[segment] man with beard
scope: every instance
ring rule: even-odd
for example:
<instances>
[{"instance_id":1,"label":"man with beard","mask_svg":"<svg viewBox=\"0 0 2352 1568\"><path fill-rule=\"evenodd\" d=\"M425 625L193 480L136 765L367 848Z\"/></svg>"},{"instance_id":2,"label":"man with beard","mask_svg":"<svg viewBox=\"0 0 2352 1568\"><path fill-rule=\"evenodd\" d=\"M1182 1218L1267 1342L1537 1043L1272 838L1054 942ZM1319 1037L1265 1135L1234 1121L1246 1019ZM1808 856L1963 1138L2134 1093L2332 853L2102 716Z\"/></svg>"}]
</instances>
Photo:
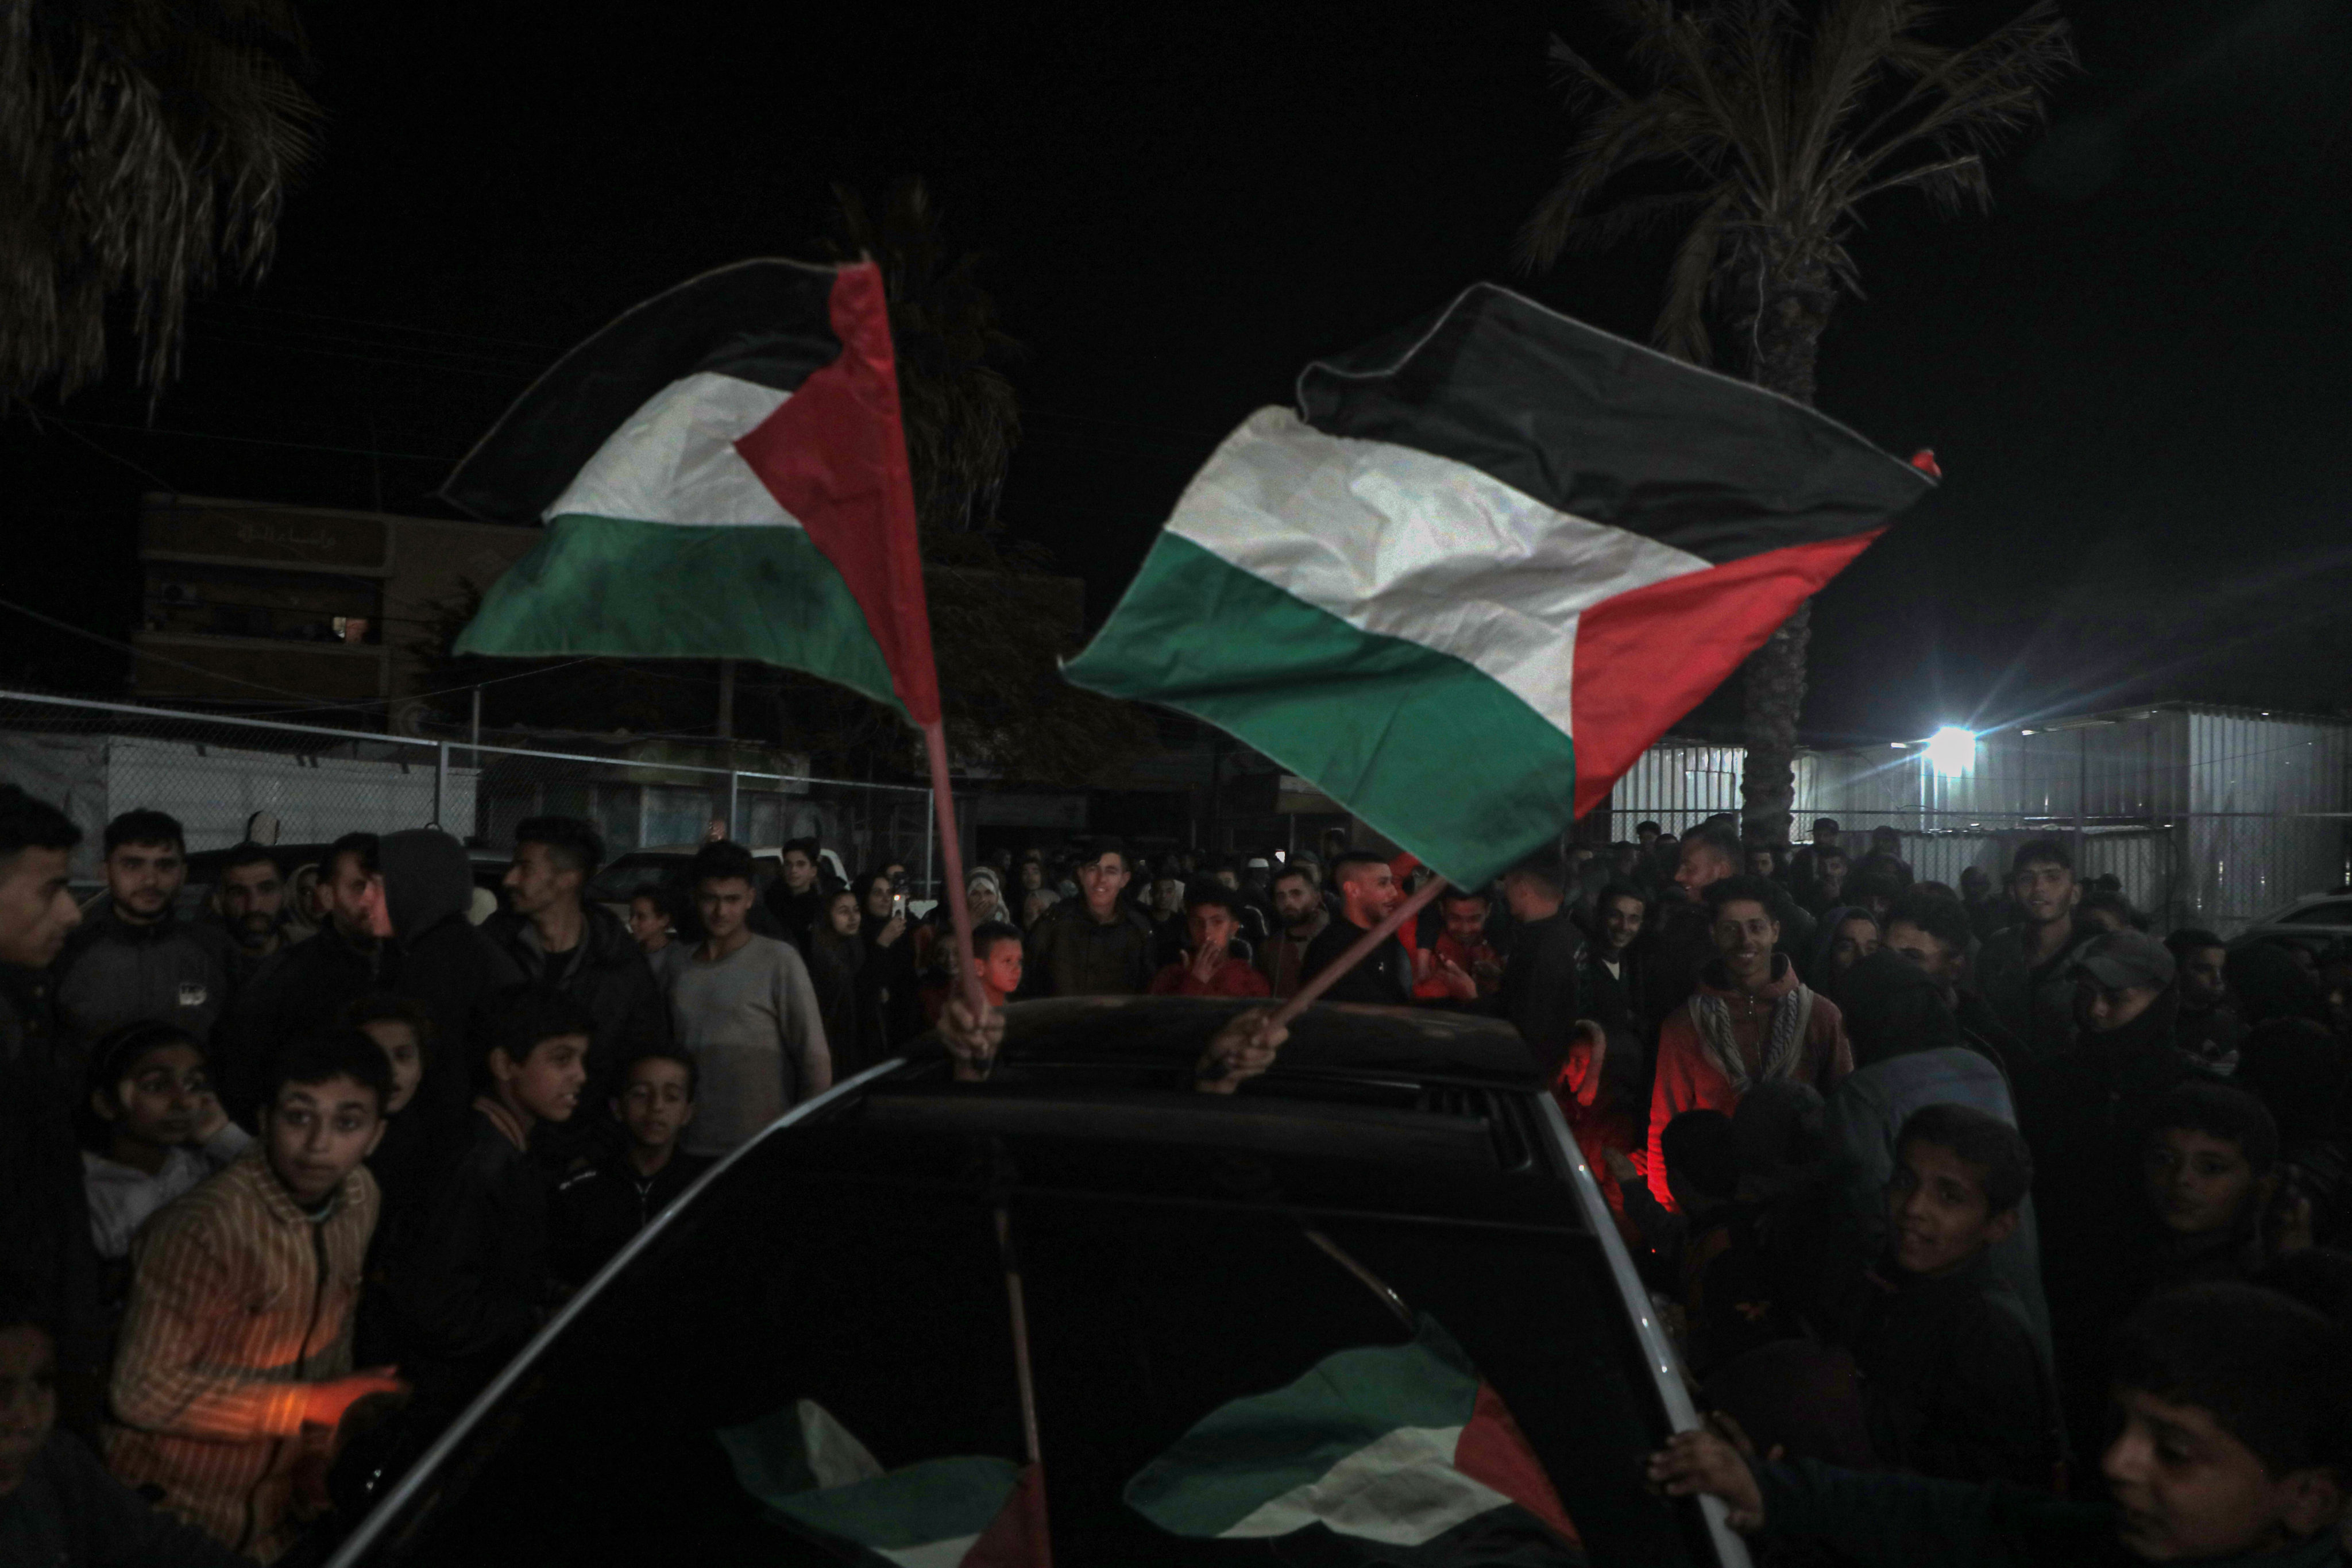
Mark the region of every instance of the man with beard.
<instances>
[{"instance_id":1,"label":"man with beard","mask_svg":"<svg viewBox=\"0 0 2352 1568\"><path fill-rule=\"evenodd\" d=\"M336 840L326 855L317 887L327 918L313 938L284 948L259 966L223 1027L212 1057L215 1084L230 1114L250 1129L259 1090L259 1079L276 1055L295 1041L316 1037L331 1030L352 1003L373 992L389 988L397 970L397 955L375 933L383 908L378 838L374 834L353 833Z\"/></svg>"},{"instance_id":2,"label":"man with beard","mask_svg":"<svg viewBox=\"0 0 2352 1568\"><path fill-rule=\"evenodd\" d=\"M137 1021L169 1023L205 1043L228 1005L236 958L231 942L219 929L178 919L173 905L186 878L184 836L179 822L160 811L136 810L117 816L104 832L107 902L76 931L58 962L55 1003L74 1054L68 1067L78 1073L86 1063L90 1044L117 1026Z\"/></svg>"},{"instance_id":3,"label":"man with beard","mask_svg":"<svg viewBox=\"0 0 2352 1568\"><path fill-rule=\"evenodd\" d=\"M285 921L286 883L271 850L261 845L247 841L229 850L213 896L214 910L236 944L234 981L240 989L250 981L264 963L287 945Z\"/></svg>"},{"instance_id":4,"label":"man with beard","mask_svg":"<svg viewBox=\"0 0 2352 1568\"><path fill-rule=\"evenodd\" d=\"M1293 862L1273 879L1270 893L1276 917L1276 931L1255 954L1256 964L1268 980L1274 998L1286 999L1296 992L1306 977L1305 958L1307 949L1331 922L1314 874L1303 866Z\"/></svg>"},{"instance_id":5,"label":"man with beard","mask_svg":"<svg viewBox=\"0 0 2352 1568\"><path fill-rule=\"evenodd\" d=\"M1302 983L1325 970L1397 908L1403 896L1389 861L1366 850L1347 850L1336 858L1330 871L1341 901L1341 914L1308 944L1302 961ZM1402 1006L1409 1003L1412 981L1411 956L1399 938L1393 934L1323 993L1326 1001Z\"/></svg>"},{"instance_id":6,"label":"man with beard","mask_svg":"<svg viewBox=\"0 0 2352 1568\"><path fill-rule=\"evenodd\" d=\"M2002 1026L2034 1056L2047 1060L2061 1053L2073 1033L2074 983L2070 972L2075 952L2095 932L2085 930L2074 915L2081 895L2069 850L2060 839L2046 837L2028 841L2016 851L2009 887L2022 921L1984 940L1975 963L1977 985Z\"/></svg>"}]
</instances>

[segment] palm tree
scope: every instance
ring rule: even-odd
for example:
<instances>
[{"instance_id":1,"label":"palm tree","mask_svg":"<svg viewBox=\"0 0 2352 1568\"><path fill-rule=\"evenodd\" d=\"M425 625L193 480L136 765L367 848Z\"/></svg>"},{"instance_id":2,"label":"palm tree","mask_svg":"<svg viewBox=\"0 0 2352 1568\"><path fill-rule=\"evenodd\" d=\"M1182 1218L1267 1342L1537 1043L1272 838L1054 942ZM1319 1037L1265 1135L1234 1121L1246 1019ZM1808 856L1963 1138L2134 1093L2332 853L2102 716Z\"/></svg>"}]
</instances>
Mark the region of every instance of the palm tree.
<instances>
[{"instance_id":1,"label":"palm tree","mask_svg":"<svg viewBox=\"0 0 2352 1568\"><path fill-rule=\"evenodd\" d=\"M176 370L186 300L226 270L251 279L267 268L287 186L312 155L317 107L299 84L308 67L300 26L291 0L213 0L197 5L165 0L9 0L0 6L0 406L50 384L62 396L104 374L108 301L127 294L142 383L156 393Z\"/></svg>"},{"instance_id":2,"label":"palm tree","mask_svg":"<svg viewBox=\"0 0 2352 1568\"><path fill-rule=\"evenodd\" d=\"M1914 190L1945 212L1990 205L1985 159L2042 117L2049 86L2075 63L2067 26L2052 0L2037 0L2013 20L1974 43L1953 47L1921 37L1934 8L1916 0L1823 0L1801 9L1793 0L1611 0L1642 86L1629 91L1556 37L1549 48L1580 122L1561 175L1520 233L1517 258L1531 271L1643 232L1681 228L1654 339L1670 353L1708 363L1716 349L1709 319L1727 329L1736 362L1756 383L1811 405L1822 334L1840 294L1862 292L1848 243L1864 204L1885 192ZM1785 843L1793 806L1795 734L1804 691L1810 605L1802 605L1746 663L1744 817L1749 830Z\"/></svg>"},{"instance_id":3,"label":"palm tree","mask_svg":"<svg viewBox=\"0 0 2352 1568\"><path fill-rule=\"evenodd\" d=\"M875 215L854 189L837 185L833 250L845 260L869 254L882 269L899 374L903 417L919 523L928 531L968 529L992 521L1020 429L1017 399L1000 366L1018 347L1001 328L994 301L977 280L978 254L948 252L940 210L919 176L896 181Z\"/></svg>"}]
</instances>

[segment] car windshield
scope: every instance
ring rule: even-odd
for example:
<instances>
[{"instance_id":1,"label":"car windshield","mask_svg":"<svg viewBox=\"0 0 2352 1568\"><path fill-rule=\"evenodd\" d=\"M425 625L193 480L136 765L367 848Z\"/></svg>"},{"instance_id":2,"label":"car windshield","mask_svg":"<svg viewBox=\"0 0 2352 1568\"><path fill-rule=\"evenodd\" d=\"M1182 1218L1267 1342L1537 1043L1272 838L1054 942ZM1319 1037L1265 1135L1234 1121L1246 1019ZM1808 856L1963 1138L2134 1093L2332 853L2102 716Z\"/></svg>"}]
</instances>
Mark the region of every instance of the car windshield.
<instances>
[{"instance_id":1,"label":"car windshield","mask_svg":"<svg viewBox=\"0 0 2352 1568\"><path fill-rule=\"evenodd\" d=\"M2338 926L2352 925L2352 900L2339 900L2315 904L2290 911L2281 917L2281 923Z\"/></svg>"},{"instance_id":2,"label":"car windshield","mask_svg":"<svg viewBox=\"0 0 2352 1568\"><path fill-rule=\"evenodd\" d=\"M820 1563L837 1560L771 1521L739 1482L716 1434L813 1399L890 1468L957 1455L1020 1459L1024 1440L996 1212L1003 1211L1024 1286L1054 1552L1074 1564L1306 1562L1297 1538L1202 1542L1167 1534L1121 1500L1127 1481L1220 1405L1289 1385L1332 1352L1412 1338L1374 1282L1453 1336L1515 1416L1597 1563L1712 1562L1696 1509L1649 1494L1640 1467L1666 1424L1601 1254L1561 1175L1483 1119L1430 1111L1424 1090L1369 1087L1295 1153L1259 1135L1287 1102L1093 1089L1094 1100L1019 1086L963 1098L911 1076L823 1121L770 1137L696 1197L563 1332L375 1542L367 1562L509 1564L643 1560ZM1331 1153L1355 1137L1383 1152L1378 1161ZM1130 1116L1113 1136L1103 1108Z\"/></svg>"}]
</instances>

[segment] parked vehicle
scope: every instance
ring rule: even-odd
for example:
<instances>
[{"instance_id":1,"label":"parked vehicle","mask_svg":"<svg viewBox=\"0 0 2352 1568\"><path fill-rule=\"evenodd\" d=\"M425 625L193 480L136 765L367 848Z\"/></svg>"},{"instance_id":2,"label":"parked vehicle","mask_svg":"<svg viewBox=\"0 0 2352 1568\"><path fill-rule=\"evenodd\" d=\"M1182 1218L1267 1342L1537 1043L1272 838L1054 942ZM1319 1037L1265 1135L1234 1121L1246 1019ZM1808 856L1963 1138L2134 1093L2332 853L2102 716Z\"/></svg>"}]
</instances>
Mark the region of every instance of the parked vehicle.
<instances>
[{"instance_id":1,"label":"parked vehicle","mask_svg":"<svg viewBox=\"0 0 2352 1568\"><path fill-rule=\"evenodd\" d=\"M1297 1539L1197 1540L1167 1534L1121 1500L1126 1481L1223 1404L1287 1385L1335 1351L1402 1342L1423 1315L1441 1323L1507 1404L1597 1564L1742 1564L1747 1555L1713 1505L1659 1497L1643 1484L1643 1457L1694 1419L1667 1346L1578 1148L1513 1031L1492 1020L1388 1009L1316 1006L1299 1020L1275 1068L1229 1097L1194 1092L1193 1062L1238 1003L1176 998L1097 998L1015 1004L992 1080L958 1084L927 1042L785 1117L709 1173L581 1291L403 1478L382 1485L333 1563L528 1566L599 1561L824 1563L837 1560L772 1523L740 1483L714 1434L814 1399L891 1469L941 1456L1020 1457L1024 1440L999 1214L1020 1268L1055 1558L1072 1565L1300 1562Z\"/></svg>"}]
</instances>

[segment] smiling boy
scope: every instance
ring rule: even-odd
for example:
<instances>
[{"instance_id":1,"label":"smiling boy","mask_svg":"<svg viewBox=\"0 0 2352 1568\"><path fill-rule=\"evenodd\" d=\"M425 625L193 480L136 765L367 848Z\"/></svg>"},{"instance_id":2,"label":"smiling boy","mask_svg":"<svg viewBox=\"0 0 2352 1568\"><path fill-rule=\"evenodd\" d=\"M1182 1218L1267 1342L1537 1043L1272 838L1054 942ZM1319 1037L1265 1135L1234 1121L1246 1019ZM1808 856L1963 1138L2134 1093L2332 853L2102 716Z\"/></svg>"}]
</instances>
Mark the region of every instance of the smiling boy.
<instances>
[{"instance_id":1,"label":"smiling boy","mask_svg":"<svg viewBox=\"0 0 2352 1568\"><path fill-rule=\"evenodd\" d=\"M2216 1568L2324 1568L2345 1562L2339 1534L2352 1457L2352 1346L2344 1329L2287 1297L2248 1285L2193 1285L2150 1300L2122 1327L2111 1367L2120 1429L2100 1460L2109 1496L2105 1503L2067 1501L2042 1490L1843 1470L1811 1461L1752 1463L1712 1432L1683 1432L1649 1461L1650 1479L1670 1495L1712 1494L1725 1500L1732 1529L1825 1543L1859 1564L2015 1566L2200 1562Z\"/></svg>"},{"instance_id":2,"label":"smiling boy","mask_svg":"<svg viewBox=\"0 0 2352 1568\"><path fill-rule=\"evenodd\" d=\"M367 1394L400 1389L390 1367L353 1373L350 1336L364 1255L376 1216L376 1187L362 1163L380 1138L390 1073L380 1048L354 1030L298 1043L276 1063L265 1081L258 1139L221 1173L161 1211L142 1231L132 1251L132 1285L111 1380L107 1458L116 1475L132 1486L159 1488L163 1508L264 1563L291 1544L302 1521L293 1480L299 1463L323 1455L348 1405Z\"/></svg>"},{"instance_id":3,"label":"smiling boy","mask_svg":"<svg viewBox=\"0 0 2352 1568\"><path fill-rule=\"evenodd\" d=\"M1954 1104L1935 1104L1914 1112L1903 1124L1886 1194L1888 1248L1851 1336L1864 1377L1865 1410L1875 1453L1889 1464L1937 1477L2048 1484L2060 1459L2059 1418L2022 1303L1993 1267L1990 1251L2015 1232L2032 1173L2025 1142L2012 1126L1986 1112Z\"/></svg>"}]
</instances>

